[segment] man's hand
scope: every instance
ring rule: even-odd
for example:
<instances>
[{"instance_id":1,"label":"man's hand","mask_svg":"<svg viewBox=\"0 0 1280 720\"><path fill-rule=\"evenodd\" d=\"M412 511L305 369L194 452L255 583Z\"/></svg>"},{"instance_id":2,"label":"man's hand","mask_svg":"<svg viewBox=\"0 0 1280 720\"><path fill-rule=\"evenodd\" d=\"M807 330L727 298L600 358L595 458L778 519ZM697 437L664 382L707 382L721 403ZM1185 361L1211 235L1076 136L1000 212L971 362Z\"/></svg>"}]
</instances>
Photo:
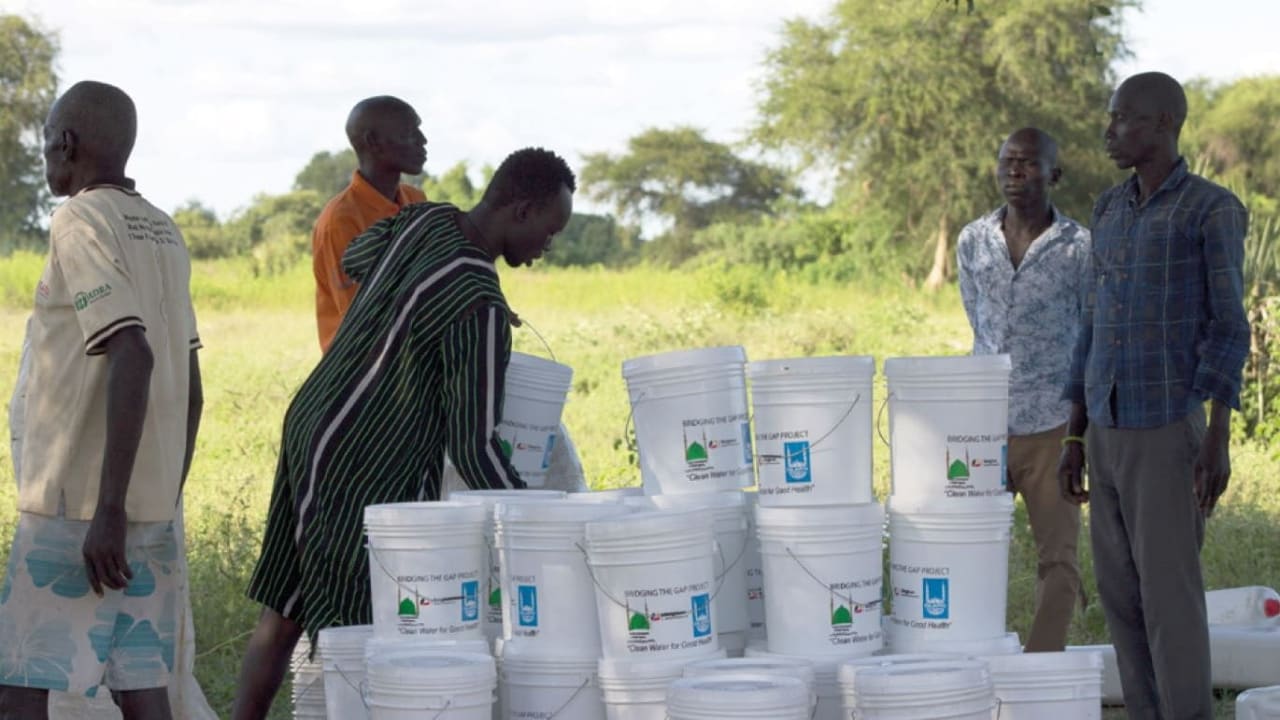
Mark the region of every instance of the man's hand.
<instances>
[{"instance_id":1,"label":"man's hand","mask_svg":"<svg viewBox=\"0 0 1280 720\"><path fill-rule=\"evenodd\" d=\"M1058 473L1062 496L1069 502L1075 505L1083 505L1089 501L1089 493L1084 481L1085 453L1083 444L1078 442L1068 442L1064 445L1060 458Z\"/></svg>"},{"instance_id":2,"label":"man's hand","mask_svg":"<svg viewBox=\"0 0 1280 720\"><path fill-rule=\"evenodd\" d=\"M87 532L82 551L89 583L95 594L102 598L105 588L117 590L125 588L133 575L128 565L125 552L127 518L124 509L106 509L99 507L96 512Z\"/></svg>"},{"instance_id":3,"label":"man's hand","mask_svg":"<svg viewBox=\"0 0 1280 720\"><path fill-rule=\"evenodd\" d=\"M1229 452L1229 430L1227 424L1214 421L1208 428L1202 442L1194 467L1194 487L1199 506L1206 516L1212 515L1218 501L1227 488L1231 471Z\"/></svg>"}]
</instances>

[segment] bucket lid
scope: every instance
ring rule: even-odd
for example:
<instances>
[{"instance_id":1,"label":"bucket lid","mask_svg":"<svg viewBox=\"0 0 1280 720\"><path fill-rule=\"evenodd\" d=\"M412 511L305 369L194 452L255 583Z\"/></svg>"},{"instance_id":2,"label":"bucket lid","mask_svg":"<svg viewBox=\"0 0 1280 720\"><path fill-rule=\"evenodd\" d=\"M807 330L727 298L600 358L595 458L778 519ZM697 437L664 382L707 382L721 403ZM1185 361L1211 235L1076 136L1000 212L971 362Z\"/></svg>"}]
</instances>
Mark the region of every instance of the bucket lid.
<instances>
[{"instance_id":1,"label":"bucket lid","mask_svg":"<svg viewBox=\"0 0 1280 720\"><path fill-rule=\"evenodd\" d=\"M831 526L837 526L852 530L871 527L879 532L883 525L884 512L880 503L865 503L817 506L756 506L755 511L755 518L758 527L766 531L773 528L804 529Z\"/></svg>"},{"instance_id":2,"label":"bucket lid","mask_svg":"<svg viewBox=\"0 0 1280 720\"><path fill-rule=\"evenodd\" d=\"M743 508L745 504L744 493L738 490L656 495L645 496L645 499L661 510L674 511L689 511L701 509L730 508Z\"/></svg>"},{"instance_id":3,"label":"bucket lid","mask_svg":"<svg viewBox=\"0 0 1280 720\"><path fill-rule=\"evenodd\" d=\"M910 653L906 654L893 654L865 657L846 660L840 663L837 673L838 682L843 687L853 689L857 674L867 669L871 668L928 663L957 659L957 656L943 653Z\"/></svg>"},{"instance_id":4,"label":"bucket lid","mask_svg":"<svg viewBox=\"0 0 1280 720\"><path fill-rule=\"evenodd\" d=\"M1238 720L1264 720L1268 718L1280 717L1280 686L1249 689L1237 697L1236 706L1236 713Z\"/></svg>"},{"instance_id":5,"label":"bucket lid","mask_svg":"<svg viewBox=\"0 0 1280 720\"><path fill-rule=\"evenodd\" d=\"M625 379L638 374L703 365L728 364L743 364L747 361L744 347L737 345L668 352L629 359L622 363L622 374Z\"/></svg>"},{"instance_id":6,"label":"bucket lid","mask_svg":"<svg viewBox=\"0 0 1280 720\"><path fill-rule=\"evenodd\" d=\"M589 543L661 538L671 534L687 534L691 532L702 531L710 536L712 531L711 524L706 522L704 516L695 512L649 511L635 513L614 518L589 522L585 527L585 537Z\"/></svg>"},{"instance_id":7,"label":"bucket lid","mask_svg":"<svg viewBox=\"0 0 1280 720\"><path fill-rule=\"evenodd\" d=\"M747 657L700 660L689 663L684 669L684 677L695 677L711 675L742 674L795 677L805 682L812 688L815 681L815 668L807 659L781 656L770 656L756 657Z\"/></svg>"},{"instance_id":8,"label":"bucket lid","mask_svg":"<svg viewBox=\"0 0 1280 720\"><path fill-rule=\"evenodd\" d=\"M884 361L883 371L887 378L925 377L935 379L949 375L954 375L993 372L1011 373L1011 357L1007 354L993 355L944 356L926 357L905 357L889 358Z\"/></svg>"},{"instance_id":9,"label":"bucket lid","mask_svg":"<svg viewBox=\"0 0 1280 720\"><path fill-rule=\"evenodd\" d=\"M875 361L873 356L827 356L815 357L765 360L750 362L747 367L748 377L755 379L770 377L780 377L818 375L861 376L870 381L875 371Z\"/></svg>"},{"instance_id":10,"label":"bucket lid","mask_svg":"<svg viewBox=\"0 0 1280 720\"><path fill-rule=\"evenodd\" d=\"M366 526L397 526L427 524L431 525L457 523L484 523L487 514L483 504L443 501L430 501L371 505L364 508L364 522Z\"/></svg>"},{"instance_id":11,"label":"bucket lid","mask_svg":"<svg viewBox=\"0 0 1280 720\"><path fill-rule=\"evenodd\" d=\"M335 651L345 654L353 652L359 656L363 655L366 643L373 633L373 625L356 625L354 626L330 627L319 631L317 645L321 655L326 657Z\"/></svg>"},{"instance_id":12,"label":"bucket lid","mask_svg":"<svg viewBox=\"0 0 1280 720\"><path fill-rule=\"evenodd\" d=\"M492 656L476 653L433 652L420 650L405 650L368 657L366 674L371 685L379 680L389 683L419 685L425 688L441 688L470 687L496 683L496 665Z\"/></svg>"},{"instance_id":13,"label":"bucket lid","mask_svg":"<svg viewBox=\"0 0 1280 720\"><path fill-rule=\"evenodd\" d=\"M888 511L892 522L893 515L974 515L1009 514L1014 511L1013 493L1002 492L996 495L981 497L959 497L949 498L927 497L891 496L888 503Z\"/></svg>"},{"instance_id":14,"label":"bucket lid","mask_svg":"<svg viewBox=\"0 0 1280 720\"><path fill-rule=\"evenodd\" d=\"M767 645L753 647L749 645L745 652L745 657L751 659L766 659L778 661L805 662L812 666L816 682L820 685L827 683L834 684L840 663L843 658L836 656L814 656L810 657L768 652Z\"/></svg>"},{"instance_id":15,"label":"bucket lid","mask_svg":"<svg viewBox=\"0 0 1280 720\"><path fill-rule=\"evenodd\" d=\"M503 498L495 506L495 517L499 523L528 522L583 523L606 518L629 514L632 508L619 503L566 503L560 502L542 503L509 502Z\"/></svg>"},{"instance_id":16,"label":"bucket lid","mask_svg":"<svg viewBox=\"0 0 1280 720\"><path fill-rule=\"evenodd\" d=\"M859 698L912 695L942 691L991 687L990 675L985 661L973 659L954 659L929 662L878 666L858 669L854 679L856 693Z\"/></svg>"},{"instance_id":17,"label":"bucket lid","mask_svg":"<svg viewBox=\"0 0 1280 720\"><path fill-rule=\"evenodd\" d=\"M449 493L447 500L456 502L475 503L484 503L491 507L500 500L507 500L525 502L553 501L563 499L567 493L559 490L533 489L508 490L504 489L489 489L485 490L462 490Z\"/></svg>"},{"instance_id":18,"label":"bucket lid","mask_svg":"<svg viewBox=\"0 0 1280 720\"><path fill-rule=\"evenodd\" d=\"M672 682L668 690L668 709L691 709L712 708L722 711L728 708L751 708L753 715L771 710L800 710L805 718L809 715L811 689L804 681L795 677L740 673L726 673L682 678Z\"/></svg>"},{"instance_id":19,"label":"bucket lid","mask_svg":"<svg viewBox=\"0 0 1280 720\"><path fill-rule=\"evenodd\" d=\"M1100 673L1103 668L1103 660L1100 652L1045 652L992 655L985 658L993 678L998 682L1000 677L1027 674L1037 675L1046 674L1054 675L1060 672L1071 673L1091 672Z\"/></svg>"},{"instance_id":20,"label":"bucket lid","mask_svg":"<svg viewBox=\"0 0 1280 720\"><path fill-rule=\"evenodd\" d=\"M1018 633L1010 632L993 638L978 640L943 640L931 639L914 642L903 642L904 638L914 639L915 636L902 633L896 625L890 621L889 616L884 616L881 621L887 644L892 648L908 652L933 652L971 658L986 658L991 656L1017 654L1023 652Z\"/></svg>"}]
</instances>

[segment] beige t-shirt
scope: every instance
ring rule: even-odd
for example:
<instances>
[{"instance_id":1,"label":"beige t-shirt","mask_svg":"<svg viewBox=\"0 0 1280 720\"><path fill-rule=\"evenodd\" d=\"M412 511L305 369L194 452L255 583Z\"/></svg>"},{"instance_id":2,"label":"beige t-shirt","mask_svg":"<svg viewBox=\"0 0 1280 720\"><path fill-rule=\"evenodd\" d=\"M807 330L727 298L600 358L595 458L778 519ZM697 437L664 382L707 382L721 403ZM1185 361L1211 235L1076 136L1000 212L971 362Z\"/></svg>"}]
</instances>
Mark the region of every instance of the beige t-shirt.
<instances>
[{"instance_id":1,"label":"beige t-shirt","mask_svg":"<svg viewBox=\"0 0 1280 720\"><path fill-rule=\"evenodd\" d=\"M135 192L116 186L97 186L83 190L56 210L51 220L49 258L37 288L30 328L30 375L28 379L18 510L49 516L63 514L70 519L90 520L96 509L105 441L107 360L104 354L107 339L125 327L143 327L154 358L146 416L126 501L126 512L130 522L158 522L173 519L179 491L186 440L190 351L200 346L189 293L190 261L181 234L170 218Z\"/></svg>"}]
</instances>

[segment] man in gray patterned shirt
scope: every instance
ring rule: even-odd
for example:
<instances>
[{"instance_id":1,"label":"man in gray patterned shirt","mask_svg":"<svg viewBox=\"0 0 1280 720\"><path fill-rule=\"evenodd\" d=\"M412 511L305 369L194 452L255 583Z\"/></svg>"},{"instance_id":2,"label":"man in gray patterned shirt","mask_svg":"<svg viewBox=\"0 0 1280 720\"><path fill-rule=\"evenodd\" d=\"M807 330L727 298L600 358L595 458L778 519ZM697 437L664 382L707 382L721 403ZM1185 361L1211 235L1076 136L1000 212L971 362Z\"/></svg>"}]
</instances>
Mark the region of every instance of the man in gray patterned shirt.
<instances>
[{"instance_id":1,"label":"man in gray patterned shirt","mask_svg":"<svg viewBox=\"0 0 1280 720\"><path fill-rule=\"evenodd\" d=\"M1079 509L1061 497L1056 474L1067 406L1059 394L1068 375L1071 351L1082 305L1083 275L1088 263L1089 233L1081 225L1059 213L1050 201L1049 190L1060 178L1055 140L1039 129L1025 128L1011 134L999 149L996 177L1007 204L967 225L960 234L958 249L959 280L964 306L974 333L974 355L1008 353L1013 361L1010 385L1008 454L1006 472L1008 489L1023 496L1038 552L1035 616L1026 640L1026 652L1063 651L1077 596L1081 595L1078 557Z\"/></svg>"}]
</instances>

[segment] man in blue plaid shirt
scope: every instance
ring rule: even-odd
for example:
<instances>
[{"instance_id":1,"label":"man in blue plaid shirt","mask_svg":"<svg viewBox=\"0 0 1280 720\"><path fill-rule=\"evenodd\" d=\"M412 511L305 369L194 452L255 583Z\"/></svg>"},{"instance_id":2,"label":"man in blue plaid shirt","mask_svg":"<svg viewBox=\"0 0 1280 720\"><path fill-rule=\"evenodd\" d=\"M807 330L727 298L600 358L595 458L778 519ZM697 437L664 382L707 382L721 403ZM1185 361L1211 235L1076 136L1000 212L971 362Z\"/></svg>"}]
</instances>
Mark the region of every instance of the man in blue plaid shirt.
<instances>
[{"instance_id":1,"label":"man in blue plaid shirt","mask_svg":"<svg viewBox=\"0 0 1280 720\"><path fill-rule=\"evenodd\" d=\"M1099 594L1113 641L1129 717L1169 720L1212 717L1210 654L1200 556L1205 521L1229 482L1229 412L1238 410L1242 371L1251 337L1243 305L1243 262L1248 213L1233 193L1189 172L1176 144L1188 109L1185 94L1175 79L1160 73L1144 73L1125 80L1111 97L1105 141L1108 154L1120 168L1133 168L1131 178L1102 194L1092 215L1091 293L1086 303L1064 398L1073 404L1059 468L1064 495L1076 503L1090 503L1090 525ZM1087 450L1088 488L1082 476Z\"/></svg>"}]
</instances>

